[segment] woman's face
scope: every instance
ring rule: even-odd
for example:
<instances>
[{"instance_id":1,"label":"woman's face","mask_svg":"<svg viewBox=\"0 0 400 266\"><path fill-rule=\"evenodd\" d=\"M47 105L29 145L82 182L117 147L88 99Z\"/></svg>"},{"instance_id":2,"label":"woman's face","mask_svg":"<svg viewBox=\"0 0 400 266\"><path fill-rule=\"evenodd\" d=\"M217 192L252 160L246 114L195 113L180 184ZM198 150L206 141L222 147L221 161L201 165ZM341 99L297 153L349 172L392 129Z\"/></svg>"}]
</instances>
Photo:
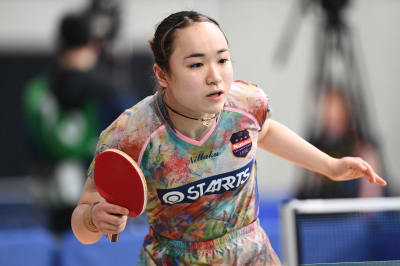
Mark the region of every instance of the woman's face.
<instances>
[{"instance_id":1,"label":"woman's face","mask_svg":"<svg viewBox=\"0 0 400 266\"><path fill-rule=\"evenodd\" d=\"M226 97L231 85L233 77L233 71L227 42L222 32L215 24L208 22L199 22L182 29L178 29L175 33L174 48L170 58L170 70L166 77L166 97L167 103L180 111L197 117L220 112L223 108Z\"/></svg>"},{"instance_id":2,"label":"woman's face","mask_svg":"<svg viewBox=\"0 0 400 266\"><path fill-rule=\"evenodd\" d=\"M349 128L350 121L349 112L347 104L345 99L343 95L338 92L328 92L324 97L324 103L323 118L325 129L327 133L333 136L343 136L348 132Z\"/></svg>"}]
</instances>

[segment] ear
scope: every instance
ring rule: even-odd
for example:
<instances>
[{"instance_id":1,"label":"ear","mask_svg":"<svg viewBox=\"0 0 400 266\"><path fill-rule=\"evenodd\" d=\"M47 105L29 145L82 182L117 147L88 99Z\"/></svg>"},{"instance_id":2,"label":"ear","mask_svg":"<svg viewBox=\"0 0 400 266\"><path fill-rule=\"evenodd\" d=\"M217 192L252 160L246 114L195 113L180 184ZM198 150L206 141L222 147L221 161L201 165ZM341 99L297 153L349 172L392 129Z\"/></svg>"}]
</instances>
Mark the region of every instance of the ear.
<instances>
[{"instance_id":1,"label":"ear","mask_svg":"<svg viewBox=\"0 0 400 266\"><path fill-rule=\"evenodd\" d=\"M159 84L162 88L167 88L168 86L168 74L160 67L156 64L153 65L153 70L157 79L157 80Z\"/></svg>"}]
</instances>

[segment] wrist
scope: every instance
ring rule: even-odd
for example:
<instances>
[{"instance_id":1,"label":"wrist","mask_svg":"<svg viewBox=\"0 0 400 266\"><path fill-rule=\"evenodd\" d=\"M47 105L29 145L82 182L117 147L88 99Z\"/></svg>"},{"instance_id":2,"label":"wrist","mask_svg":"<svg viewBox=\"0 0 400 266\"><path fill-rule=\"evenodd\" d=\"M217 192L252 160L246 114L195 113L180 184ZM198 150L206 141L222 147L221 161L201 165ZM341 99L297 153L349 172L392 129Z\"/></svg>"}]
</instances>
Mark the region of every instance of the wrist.
<instances>
[{"instance_id":1,"label":"wrist","mask_svg":"<svg viewBox=\"0 0 400 266\"><path fill-rule=\"evenodd\" d=\"M335 167L337 161L339 160L333 157L329 157L328 163L328 167L327 171L328 169L326 176L333 180L334 180L335 174L335 169L336 165Z\"/></svg>"},{"instance_id":2,"label":"wrist","mask_svg":"<svg viewBox=\"0 0 400 266\"><path fill-rule=\"evenodd\" d=\"M92 216L93 210L93 208L100 202L96 202L92 204L91 204L87 210L86 210L84 218L84 224L87 230L88 230L95 233L99 232L99 230L95 224L94 224Z\"/></svg>"}]
</instances>

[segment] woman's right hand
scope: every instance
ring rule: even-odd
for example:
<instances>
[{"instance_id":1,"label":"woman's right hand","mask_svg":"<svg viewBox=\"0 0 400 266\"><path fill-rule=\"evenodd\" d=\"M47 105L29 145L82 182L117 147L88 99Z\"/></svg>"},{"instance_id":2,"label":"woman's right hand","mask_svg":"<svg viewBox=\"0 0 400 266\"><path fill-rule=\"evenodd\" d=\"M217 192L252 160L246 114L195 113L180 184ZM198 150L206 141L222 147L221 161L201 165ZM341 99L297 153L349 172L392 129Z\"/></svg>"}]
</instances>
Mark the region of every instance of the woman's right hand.
<instances>
[{"instance_id":1,"label":"woman's right hand","mask_svg":"<svg viewBox=\"0 0 400 266\"><path fill-rule=\"evenodd\" d=\"M100 232L107 234L117 234L121 232L125 229L127 221L127 215L129 214L129 210L123 207L103 201L101 202L95 203L91 209L91 217L93 223Z\"/></svg>"}]
</instances>

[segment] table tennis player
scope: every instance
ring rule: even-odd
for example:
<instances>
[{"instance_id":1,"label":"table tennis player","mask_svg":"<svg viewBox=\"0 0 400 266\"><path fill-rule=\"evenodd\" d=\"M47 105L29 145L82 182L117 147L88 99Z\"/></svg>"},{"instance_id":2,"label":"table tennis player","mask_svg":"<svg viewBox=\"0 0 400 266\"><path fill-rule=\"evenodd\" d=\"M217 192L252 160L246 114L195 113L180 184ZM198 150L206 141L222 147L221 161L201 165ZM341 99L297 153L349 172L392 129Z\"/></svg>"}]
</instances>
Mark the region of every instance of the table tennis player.
<instances>
[{"instance_id":1,"label":"table tennis player","mask_svg":"<svg viewBox=\"0 0 400 266\"><path fill-rule=\"evenodd\" d=\"M218 23L214 19L193 11L184 11L171 14L158 25L150 44L155 60L153 69L160 88L153 96L148 97L126 111L101 134L97 147L96 155L109 147L123 151L135 160L143 171L147 185L147 206L145 212L149 220L149 232L143 243L138 265L280 265L280 262L258 220L258 194L256 178L256 151L259 147L310 170L320 173L336 181L364 178L383 186L387 183L376 174L369 164L360 158L347 157L333 158L317 149L280 123L271 119L269 100L261 88L251 83L233 80L233 71L228 42ZM93 162L81 197L72 217L72 229L78 240L86 244L95 243L105 234L122 232L126 224L128 209L108 203L97 193L93 179Z\"/></svg>"}]
</instances>

